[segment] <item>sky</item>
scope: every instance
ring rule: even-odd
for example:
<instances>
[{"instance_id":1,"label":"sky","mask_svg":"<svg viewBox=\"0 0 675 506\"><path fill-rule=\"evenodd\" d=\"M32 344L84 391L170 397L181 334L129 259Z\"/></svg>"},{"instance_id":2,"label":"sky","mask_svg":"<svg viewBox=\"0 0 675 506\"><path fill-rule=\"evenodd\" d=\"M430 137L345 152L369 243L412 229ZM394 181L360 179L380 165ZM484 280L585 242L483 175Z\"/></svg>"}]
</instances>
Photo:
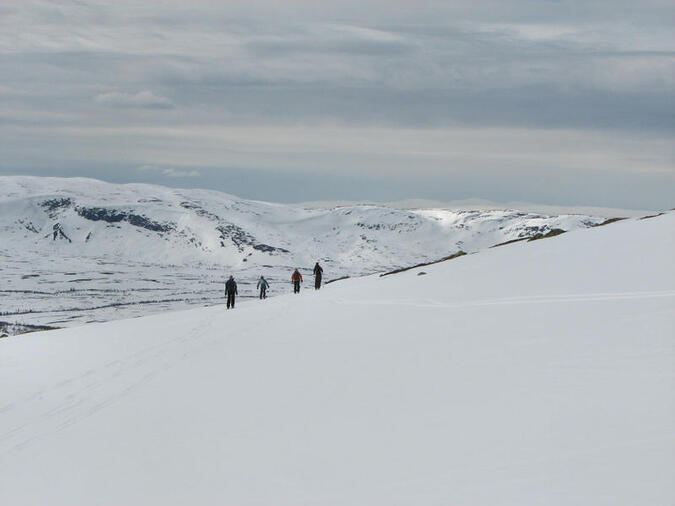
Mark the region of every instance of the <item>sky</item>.
<instances>
[{"instance_id":1,"label":"sky","mask_svg":"<svg viewBox=\"0 0 675 506\"><path fill-rule=\"evenodd\" d=\"M445 201L480 197L498 202L521 201L560 205L588 205L642 209L675 208L675 30L675 4L670 0L340 0L183 1L163 0L4 0L0 5L0 175L20 174L93 177L113 182L141 182L216 189L249 198L273 201L431 199Z\"/></svg>"}]
</instances>

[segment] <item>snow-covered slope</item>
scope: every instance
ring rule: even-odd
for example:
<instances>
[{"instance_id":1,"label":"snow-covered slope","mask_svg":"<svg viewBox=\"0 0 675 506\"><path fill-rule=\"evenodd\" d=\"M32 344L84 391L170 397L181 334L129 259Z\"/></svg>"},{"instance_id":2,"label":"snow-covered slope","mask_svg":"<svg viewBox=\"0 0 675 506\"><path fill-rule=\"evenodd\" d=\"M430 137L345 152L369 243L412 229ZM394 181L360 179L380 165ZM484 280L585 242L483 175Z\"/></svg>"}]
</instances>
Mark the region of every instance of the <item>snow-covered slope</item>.
<instances>
[{"instance_id":1,"label":"snow-covered slope","mask_svg":"<svg viewBox=\"0 0 675 506\"><path fill-rule=\"evenodd\" d=\"M442 258L459 250L471 252L506 241L550 232L591 226L605 219L578 215L547 216L510 210L500 211L403 210L374 206L355 206L326 209L310 209L246 200L218 192L202 190L181 190L149 185L116 185L88 179L0 177L0 257L4 264L0 274L0 317L13 322L61 326L147 313L150 305L155 310L212 302L221 296L224 276L234 273L242 283L242 294L253 295L252 283L262 273L272 280L272 296L285 290L291 268L300 267L308 275L316 260L323 262L327 279L371 273Z\"/></svg>"},{"instance_id":2,"label":"snow-covered slope","mask_svg":"<svg viewBox=\"0 0 675 506\"><path fill-rule=\"evenodd\" d=\"M373 276L332 284L319 291L246 302L232 312L219 306L0 339L0 503L15 505L276 504L367 505L669 505L675 502L674 370L675 348L675 213L650 219L626 221L534 242L522 242L385 277Z\"/></svg>"}]
</instances>

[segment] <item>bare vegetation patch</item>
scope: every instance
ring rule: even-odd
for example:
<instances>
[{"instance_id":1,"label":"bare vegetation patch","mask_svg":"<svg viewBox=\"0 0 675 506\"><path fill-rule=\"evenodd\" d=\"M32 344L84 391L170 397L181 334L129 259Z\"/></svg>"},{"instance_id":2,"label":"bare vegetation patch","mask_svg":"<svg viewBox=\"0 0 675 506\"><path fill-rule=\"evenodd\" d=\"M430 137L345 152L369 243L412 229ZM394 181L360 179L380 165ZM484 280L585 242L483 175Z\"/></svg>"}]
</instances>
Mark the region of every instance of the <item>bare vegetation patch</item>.
<instances>
[{"instance_id":1,"label":"bare vegetation patch","mask_svg":"<svg viewBox=\"0 0 675 506\"><path fill-rule=\"evenodd\" d=\"M461 250L453 254L434 261L419 264L407 267L397 269L386 273L380 274L380 277L403 272L420 267L431 265L443 262L457 258L467 254Z\"/></svg>"}]
</instances>

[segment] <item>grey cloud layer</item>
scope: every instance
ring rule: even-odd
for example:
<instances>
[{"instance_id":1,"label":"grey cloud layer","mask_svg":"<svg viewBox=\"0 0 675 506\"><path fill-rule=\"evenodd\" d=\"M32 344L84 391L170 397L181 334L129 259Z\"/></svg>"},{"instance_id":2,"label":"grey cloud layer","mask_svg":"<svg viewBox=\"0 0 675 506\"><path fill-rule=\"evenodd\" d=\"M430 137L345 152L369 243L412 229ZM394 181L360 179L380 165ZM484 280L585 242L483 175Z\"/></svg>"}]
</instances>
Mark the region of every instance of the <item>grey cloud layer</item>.
<instances>
[{"instance_id":1,"label":"grey cloud layer","mask_svg":"<svg viewBox=\"0 0 675 506\"><path fill-rule=\"evenodd\" d=\"M166 97L156 96L153 92L145 90L137 93L108 92L99 94L95 98L96 102L114 107L129 108L167 109L173 108L173 104Z\"/></svg>"},{"instance_id":2,"label":"grey cloud layer","mask_svg":"<svg viewBox=\"0 0 675 506\"><path fill-rule=\"evenodd\" d=\"M298 170L308 165L341 170L323 157L346 152L344 170L368 171L374 159L386 158L389 171L378 181L385 186L412 164L421 167L429 180L460 174L472 196L488 196L490 176L507 166L560 172L561 164L525 146L521 152L495 152L488 163L482 156L455 155L463 147L442 134L433 146L426 141L429 132L464 129L468 138L497 130L513 132L509 138L528 146L539 137L550 143L547 131L559 130L586 154L583 165L569 168L603 174L620 164L625 174L672 173L673 155L669 145L674 129L675 46L669 21L674 11L667 1L552 1L414 2L282 2L189 2L130 2L18 0L0 8L0 119L2 159L0 171L15 172L49 164L49 159L72 165L118 163L123 159L131 167L168 165L177 173L193 174L196 167L270 167L266 152L295 149L297 153L280 157L279 171ZM411 150L403 156L407 163L364 146L350 132L368 127L374 135L391 135L392 129L406 129L409 145L424 144L427 153ZM281 148L275 141L284 127L325 133L332 145L313 153L299 142ZM194 138L202 131L218 132L199 144L212 158L178 152L168 128ZM120 127L142 128L145 136L127 143L116 132ZM607 145L591 145L589 131L612 137L614 153L606 153ZM231 130L236 126L253 136L244 143ZM522 177L536 199L532 177ZM144 173L171 178L171 173L157 170ZM560 185L562 200L574 186ZM613 205L631 205L624 194ZM164 160L167 154L184 165ZM36 146L26 154L28 139ZM208 184L218 184L216 174Z\"/></svg>"}]
</instances>

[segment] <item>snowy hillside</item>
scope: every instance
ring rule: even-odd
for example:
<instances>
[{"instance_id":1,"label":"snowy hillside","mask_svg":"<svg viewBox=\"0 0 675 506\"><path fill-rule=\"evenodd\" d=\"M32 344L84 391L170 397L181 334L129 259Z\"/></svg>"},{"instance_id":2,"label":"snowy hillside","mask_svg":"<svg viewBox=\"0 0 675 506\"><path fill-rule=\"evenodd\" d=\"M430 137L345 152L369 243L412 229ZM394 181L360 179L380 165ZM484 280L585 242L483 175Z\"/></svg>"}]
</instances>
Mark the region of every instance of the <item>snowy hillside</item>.
<instances>
[{"instance_id":1,"label":"snowy hillside","mask_svg":"<svg viewBox=\"0 0 675 506\"><path fill-rule=\"evenodd\" d=\"M675 340L675 212L650 219L626 221L534 242L520 242L386 277L372 276L332 284L319 291L246 302L232 312L218 306L0 339L0 503L9 505L282 504L343 505L670 505L675 503L674 368ZM285 245L254 235L267 244Z\"/></svg>"},{"instance_id":2,"label":"snowy hillside","mask_svg":"<svg viewBox=\"0 0 675 506\"><path fill-rule=\"evenodd\" d=\"M76 253L80 256L168 264L207 263L234 268L248 267L245 262L259 264L311 266L319 258L338 268L360 273L372 272L425 259L434 259L460 249L472 251L514 238L548 232L555 227L566 230L594 224L601 220L580 216L549 217L512 211L472 212L434 210L417 212L371 206L355 206L324 210L313 210L240 199L220 192L201 190L180 190L148 185L115 185L94 180L57 178L0 177L0 212L3 238L22 248L39 249L41 253L57 256Z\"/></svg>"},{"instance_id":3,"label":"snowy hillside","mask_svg":"<svg viewBox=\"0 0 675 506\"><path fill-rule=\"evenodd\" d=\"M202 190L181 190L149 185L116 185L88 179L13 177L0 177L0 257L4 265L0 272L0 321L61 326L133 316L159 310L211 303L220 299L224 276L234 274L240 279L243 295L253 295L252 285L261 273L272 280L272 296L286 291L290 270L298 266L308 274L317 259L323 263L327 279L366 274L434 260L459 251L472 252L506 241L596 225L605 219L578 215L547 216L510 210L500 211L403 210L374 206L355 206L326 209L310 209L246 200L218 192Z\"/></svg>"}]
</instances>

